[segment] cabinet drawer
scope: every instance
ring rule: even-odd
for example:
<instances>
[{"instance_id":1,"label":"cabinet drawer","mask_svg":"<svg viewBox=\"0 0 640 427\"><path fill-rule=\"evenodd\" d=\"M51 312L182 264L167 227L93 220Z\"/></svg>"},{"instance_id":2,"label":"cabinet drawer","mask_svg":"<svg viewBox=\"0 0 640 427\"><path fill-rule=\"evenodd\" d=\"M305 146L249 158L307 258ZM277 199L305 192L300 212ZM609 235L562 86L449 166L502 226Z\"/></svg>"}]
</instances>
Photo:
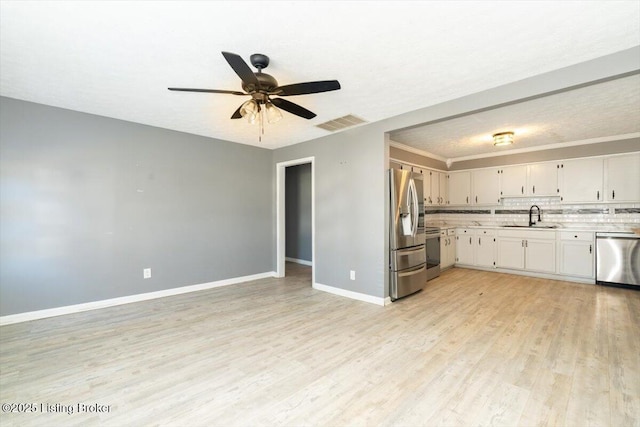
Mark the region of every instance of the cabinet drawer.
<instances>
[{"instance_id":1,"label":"cabinet drawer","mask_svg":"<svg viewBox=\"0 0 640 427\"><path fill-rule=\"evenodd\" d=\"M574 232L564 231L559 233L560 239L561 240L585 241L594 241L594 232Z\"/></svg>"}]
</instances>

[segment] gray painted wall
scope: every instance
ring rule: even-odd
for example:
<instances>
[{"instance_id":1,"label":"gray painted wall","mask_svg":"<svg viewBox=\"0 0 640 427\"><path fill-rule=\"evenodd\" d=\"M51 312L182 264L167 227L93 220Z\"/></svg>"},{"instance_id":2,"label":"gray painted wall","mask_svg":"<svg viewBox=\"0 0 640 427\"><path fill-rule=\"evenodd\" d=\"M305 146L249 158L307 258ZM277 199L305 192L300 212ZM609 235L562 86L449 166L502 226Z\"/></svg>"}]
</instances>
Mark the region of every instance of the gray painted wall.
<instances>
[{"instance_id":1,"label":"gray painted wall","mask_svg":"<svg viewBox=\"0 0 640 427\"><path fill-rule=\"evenodd\" d=\"M149 292L273 271L272 151L2 97L0 101L0 316ZM142 279L142 269L152 267L152 279Z\"/></svg>"},{"instance_id":2,"label":"gray painted wall","mask_svg":"<svg viewBox=\"0 0 640 427\"><path fill-rule=\"evenodd\" d=\"M311 222L312 214L311 173L311 163L287 167L285 170L285 211L286 257L301 260L312 261L312 226Z\"/></svg>"},{"instance_id":3,"label":"gray painted wall","mask_svg":"<svg viewBox=\"0 0 640 427\"><path fill-rule=\"evenodd\" d=\"M314 140L274 150L274 171L276 163L314 156L315 182L315 237L314 270L317 283L382 298L385 293L385 207L384 179L386 166L384 162L384 133L377 125L373 124L345 131ZM356 281L349 280L349 270L356 270ZM273 195L275 200L275 186Z\"/></svg>"}]
</instances>

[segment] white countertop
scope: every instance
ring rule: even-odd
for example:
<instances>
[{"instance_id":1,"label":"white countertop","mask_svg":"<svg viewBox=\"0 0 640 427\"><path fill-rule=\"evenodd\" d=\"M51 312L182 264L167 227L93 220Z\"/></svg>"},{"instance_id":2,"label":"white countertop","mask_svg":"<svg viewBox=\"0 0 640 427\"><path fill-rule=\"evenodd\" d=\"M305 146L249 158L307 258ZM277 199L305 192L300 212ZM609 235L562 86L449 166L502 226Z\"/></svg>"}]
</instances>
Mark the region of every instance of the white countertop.
<instances>
[{"instance_id":1,"label":"white countertop","mask_svg":"<svg viewBox=\"0 0 640 427\"><path fill-rule=\"evenodd\" d=\"M580 231L603 232L632 232L632 229L636 229L640 228L640 224L634 223L602 224L565 224L549 222L540 222L541 227L526 227L526 223L523 224L510 222L487 224L480 224L471 220L468 224L460 223L432 222L428 222L425 226L433 227L437 227L441 229L462 228L481 229L493 229L532 230L555 231ZM555 228L542 228L546 225L551 226L555 226ZM505 227L514 225L525 226L525 227Z\"/></svg>"}]
</instances>

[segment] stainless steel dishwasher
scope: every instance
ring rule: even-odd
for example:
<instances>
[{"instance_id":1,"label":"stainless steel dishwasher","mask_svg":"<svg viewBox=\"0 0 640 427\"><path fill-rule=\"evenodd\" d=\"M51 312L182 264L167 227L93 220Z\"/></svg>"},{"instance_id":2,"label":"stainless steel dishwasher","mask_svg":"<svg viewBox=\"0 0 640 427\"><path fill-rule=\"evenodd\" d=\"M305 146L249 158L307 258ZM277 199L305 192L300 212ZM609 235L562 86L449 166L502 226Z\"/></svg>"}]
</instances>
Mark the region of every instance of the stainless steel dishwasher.
<instances>
[{"instance_id":1,"label":"stainless steel dishwasher","mask_svg":"<svg viewBox=\"0 0 640 427\"><path fill-rule=\"evenodd\" d=\"M596 232L596 282L599 284L608 284L640 287L640 235L629 232Z\"/></svg>"}]
</instances>

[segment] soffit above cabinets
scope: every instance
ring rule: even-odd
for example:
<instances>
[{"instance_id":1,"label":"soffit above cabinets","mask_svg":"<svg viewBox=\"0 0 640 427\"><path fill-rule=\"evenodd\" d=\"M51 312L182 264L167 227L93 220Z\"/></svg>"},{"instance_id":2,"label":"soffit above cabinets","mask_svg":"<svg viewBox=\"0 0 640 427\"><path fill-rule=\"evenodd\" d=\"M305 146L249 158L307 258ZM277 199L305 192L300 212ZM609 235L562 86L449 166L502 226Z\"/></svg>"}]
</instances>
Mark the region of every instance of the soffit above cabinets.
<instances>
[{"instance_id":1,"label":"soffit above cabinets","mask_svg":"<svg viewBox=\"0 0 640 427\"><path fill-rule=\"evenodd\" d=\"M515 150L543 148L550 146L557 148L565 144L603 140L607 138L617 139L640 136L640 74L628 76L493 109L392 132L389 137L394 142L447 159L460 160L489 154L498 155ZM515 131L515 143L507 147L493 147L492 134L505 131Z\"/></svg>"}]
</instances>

